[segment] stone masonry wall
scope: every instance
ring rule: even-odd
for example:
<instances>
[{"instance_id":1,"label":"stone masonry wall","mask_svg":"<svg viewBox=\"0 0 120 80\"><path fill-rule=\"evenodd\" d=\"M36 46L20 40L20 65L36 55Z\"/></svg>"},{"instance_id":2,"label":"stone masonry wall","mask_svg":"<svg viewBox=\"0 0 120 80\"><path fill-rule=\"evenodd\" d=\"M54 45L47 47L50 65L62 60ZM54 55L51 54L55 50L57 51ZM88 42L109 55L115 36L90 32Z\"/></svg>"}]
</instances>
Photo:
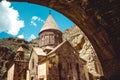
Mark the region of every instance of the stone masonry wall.
<instances>
[{"instance_id":1,"label":"stone masonry wall","mask_svg":"<svg viewBox=\"0 0 120 80\"><path fill-rule=\"evenodd\" d=\"M62 33L64 33L63 38L64 40L68 40L72 45L79 53L80 58L85 59L83 60L87 61L87 64L86 65L89 72L90 73L95 76L98 77L103 75L103 74L102 70L101 65L95 51L92 46L92 45L88 39L85 35L78 27L78 26L75 25L69 29L67 29L67 30Z\"/></svg>"}]
</instances>

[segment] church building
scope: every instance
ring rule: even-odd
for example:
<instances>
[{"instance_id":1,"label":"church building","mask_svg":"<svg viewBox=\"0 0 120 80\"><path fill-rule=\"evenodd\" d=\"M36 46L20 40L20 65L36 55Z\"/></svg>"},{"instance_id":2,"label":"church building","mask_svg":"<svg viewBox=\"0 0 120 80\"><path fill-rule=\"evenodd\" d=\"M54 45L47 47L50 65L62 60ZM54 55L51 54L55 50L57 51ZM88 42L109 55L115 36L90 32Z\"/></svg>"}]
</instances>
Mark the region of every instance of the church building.
<instances>
[{"instance_id":1,"label":"church building","mask_svg":"<svg viewBox=\"0 0 120 80\"><path fill-rule=\"evenodd\" d=\"M79 53L75 51L75 50L68 41L63 41L62 38L62 33L59 28L57 24L51 14L49 14L47 19L45 23L41 29L39 35L39 47L33 47L31 52L30 57L28 64L27 66L25 61L24 63L24 60L22 64L22 57L19 57L19 55L23 56L23 51L18 51L20 55L16 54L16 61L13 66L9 69L8 73L8 79L7 80L88 80L86 76L85 70L85 66L86 62L82 59L79 57ZM19 66L17 66L19 63L20 62L20 69L23 68L24 68L20 74L19 69L16 71L16 66L19 68ZM11 77L13 78L9 79L9 77L13 76ZM23 77L18 79L17 77ZM23 64L25 67L25 68L22 66ZM10 71L15 71L13 72ZM15 73L18 72L17 74ZM14 73L14 77L13 74L13 73ZM24 76L21 75L23 74ZM25 78L27 79L24 79Z\"/></svg>"}]
</instances>

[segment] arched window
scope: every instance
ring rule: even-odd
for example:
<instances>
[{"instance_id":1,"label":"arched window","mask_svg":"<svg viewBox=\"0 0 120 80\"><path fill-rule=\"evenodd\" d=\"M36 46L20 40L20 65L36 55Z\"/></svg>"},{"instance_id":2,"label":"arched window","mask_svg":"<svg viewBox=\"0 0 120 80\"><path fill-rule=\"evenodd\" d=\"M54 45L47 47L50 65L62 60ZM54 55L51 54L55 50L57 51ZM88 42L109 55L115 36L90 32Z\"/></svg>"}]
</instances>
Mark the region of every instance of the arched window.
<instances>
[{"instance_id":1,"label":"arched window","mask_svg":"<svg viewBox=\"0 0 120 80\"><path fill-rule=\"evenodd\" d=\"M41 37L41 44L43 47L44 43L44 37L45 36Z\"/></svg>"},{"instance_id":2,"label":"arched window","mask_svg":"<svg viewBox=\"0 0 120 80\"><path fill-rule=\"evenodd\" d=\"M80 80L80 70L78 62L76 65L76 68L78 80Z\"/></svg>"},{"instance_id":3,"label":"arched window","mask_svg":"<svg viewBox=\"0 0 120 80\"><path fill-rule=\"evenodd\" d=\"M62 68L62 64L60 62L58 65L59 76L59 80L62 80L62 74L61 76Z\"/></svg>"},{"instance_id":4,"label":"arched window","mask_svg":"<svg viewBox=\"0 0 120 80\"><path fill-rule=\"evenodd\" d=\"M48 44L49 42L49 36L47 34L45 37L45 44Z\"/></svg>"},{"instance_id":5,"label":"arched window","mask_svg":"<svg viewBox=\"0 0 120 80\"><path fill-rule=\"evenodd\" d=\"M54 42L54 34L51 34L50 37L50 43L53 44Z\"/></svg>"},{"instance_id":6,"label":"arched window","mask_svg":"<svg viewBox=\"0 0 120 80\"><path fill-rule=\"evenodd\" d=\"M34 59L32 59L32 70L34 67Z\"/></svg>"}]
</instances>

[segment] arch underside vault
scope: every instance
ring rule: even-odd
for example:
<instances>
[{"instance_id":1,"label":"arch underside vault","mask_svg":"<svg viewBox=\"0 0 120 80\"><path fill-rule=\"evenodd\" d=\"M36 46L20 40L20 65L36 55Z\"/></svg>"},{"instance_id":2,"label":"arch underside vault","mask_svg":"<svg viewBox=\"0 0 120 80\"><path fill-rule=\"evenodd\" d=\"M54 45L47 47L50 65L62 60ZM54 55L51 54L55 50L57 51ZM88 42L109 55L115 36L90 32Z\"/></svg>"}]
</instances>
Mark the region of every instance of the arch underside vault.
<instances>
[{"instance_id":1,"label":"arch underside vault","mask_svg":"<svg viewBox=\"0 0 120 80\"><path fill-rule=\"evenodd\" d=\"M99 0L78 0L10 0L8 1L13 1L26 2L33 3L49 7L54 9L63 14L73 21L75 24L79 26L82 31L83 31L90 41L94 48L102 65L103 70L105 77L106 77L108 78L112 76L113 78L116 74L120 74L120 59L119 61L120 56L119 51L120 53L120 38L119 33L120 35L120 29L119 25L120 19L118 7L119 7L119 2L114 0L107 0L103 1Z\"/></svg>"}]
</instances>

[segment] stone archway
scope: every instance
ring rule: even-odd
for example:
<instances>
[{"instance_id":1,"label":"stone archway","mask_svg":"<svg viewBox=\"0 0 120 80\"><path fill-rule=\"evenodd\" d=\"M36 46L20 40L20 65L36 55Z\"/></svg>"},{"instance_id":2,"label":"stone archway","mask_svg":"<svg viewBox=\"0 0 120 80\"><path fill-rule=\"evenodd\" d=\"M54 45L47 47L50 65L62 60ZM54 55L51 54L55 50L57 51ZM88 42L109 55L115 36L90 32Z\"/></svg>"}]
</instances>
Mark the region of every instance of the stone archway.
<instances>
[{"instance_id":1,"label":"stone archway","mask_svg":"<svg viewBox=\"0 0 120 80\"><path fill-rule=\"evenodd\" d=\"M114 59L116 58L116 55L113 48L114 46L115 45L111 44L110 34L108 34L107 30L103 27L107 25L106 23L99 14L99 10L96 5L96 7L95 7L87 0L56 0L8 0L11 1L28 2L37 4L49 7L56 10L61 13L68 17L70 19L81 28L81 29L86 35L92 44L99 58L102 65L105 77L107 77L107 78L116 73L119 73L120 71L118 71L120 66L120 63L118 59ZM92 1L96 2L93 0L92 0ZM96 3L98 3L97 0ZM91 7L92 6L94 7Z\"/></svg>"}]
</instances>

